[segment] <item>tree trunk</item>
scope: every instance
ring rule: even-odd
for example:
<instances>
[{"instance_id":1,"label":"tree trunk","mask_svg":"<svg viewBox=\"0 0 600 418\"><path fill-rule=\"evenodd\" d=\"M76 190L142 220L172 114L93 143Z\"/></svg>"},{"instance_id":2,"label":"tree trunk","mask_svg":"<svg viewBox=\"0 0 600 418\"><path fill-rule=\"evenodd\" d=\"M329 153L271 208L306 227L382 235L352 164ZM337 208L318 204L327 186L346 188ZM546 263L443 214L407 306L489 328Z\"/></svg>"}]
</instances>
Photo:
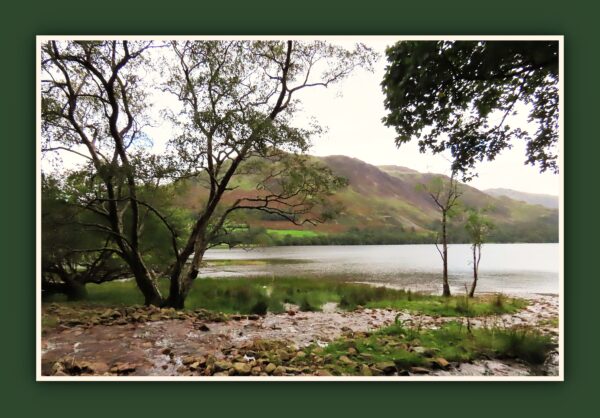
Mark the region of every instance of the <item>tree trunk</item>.
<instances>
[{"instance_id":1,"label":"tree trunk","mask_svg":"<svg viewBox=\"0 0 600 418\"><path fill-rule=\"evenodd\" d=\"M131 261L130 265L137 285L144 297L145 301L145 305L149 306L150 305L161 306L163 303L163 299L155 279L144 263L140 254L135 253L131 255Z\"/></svg>"},{"instance_id":2,"label":"tree trunk","mask_svg":"<svg viewBox=\"0 0 600 418\"><path fill-rule=\"evenodd\" d=\"M478 278L478 272L477 253L477 249L476 245L472 245L473 257L473 280L469 294L469 297L473 298L474 296Z\"/></svg>"},{"instance_id":3,"label":"tree trunk","mask_svg":"<svg viewBox=\"0 0 600 418\"><path fill-rule=\"evenodd\" d=\"M450 289L448 281L448 256L447 233L446 224L447 220L446 211L443 211L442 218L442 237L443 257L442 255L443 261L443 297L450 297L451 295Z\"/></svg>"},{"instance_id":4,"label":"tree trunk","mask_svg":"<svg viewBox=\"0 0 600 418\"><path fill-rule=\"evenodd\" d=\"M166 306L178 309L184 309L185 301L193 285L194 280L197 278L202 260L206 249L202 244L203 240L200 240L194 253L193 258L187 270L180 266L177 277L172 276L171 279L170 292L168 298L165 303ZM181 262L185 264L185 260Z\"/></svg>"}]
</instances>

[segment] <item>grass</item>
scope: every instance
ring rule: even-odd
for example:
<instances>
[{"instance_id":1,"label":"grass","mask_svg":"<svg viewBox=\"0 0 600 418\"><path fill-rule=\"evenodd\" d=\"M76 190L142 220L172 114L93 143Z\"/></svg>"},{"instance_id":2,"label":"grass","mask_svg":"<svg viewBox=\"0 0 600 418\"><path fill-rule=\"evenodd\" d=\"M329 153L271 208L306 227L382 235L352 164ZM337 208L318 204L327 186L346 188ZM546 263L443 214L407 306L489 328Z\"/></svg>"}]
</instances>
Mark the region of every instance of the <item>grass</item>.
<instances>
[{"instance_id":1,"label":"grass","mask_svg":"<svg viewBox=\"0 0 600 418\"><path fill-rule=\"evenodd\" d=\"M389 308L439 316L473 316L492 315L514 312L526 306L527 301L500 296L484 296L468 300L461 296L446 298L384 287L377 287L366 284L352 283L330 278L316 278L290 277L284 278L259 277L255 278L221 278L197 279L186 301L186 309L202 308L219 312L245 314L271 312L283 312L285 303L297 305L304 311L319 311L326 302L338 303L340 308L351 311L359 306L377 308ZM134 281L116 281L99 285L87 284L88 298L83 302L68 302L58 294L49 297L44 301L70 304L83 303L94 306L125 306L143 304L143 299ZM168 281L160 280L159 285L164 295L168 293Z\"/></svg>"},{"instance_id":2,"label":"grass","mask_svg":"<svg viewBox=\"0 0 600 418\"><path fill-rule=\"evenodd\" d=\"M373 333L363 333L356 337L341 337L322 349L315 345L308 347L306 351L314 361L315 355L324 357L328 369L335 375L349 375L364 374L359 365L369 365L376 368L383 363L394 364L397 371L406 370L413 366L431 367L441 358L449 362L465 362L484 358L519 359L533 365L541 365L545 360L549 352L554 346L549 336L543 335L533 329L527 327L507 328L475 328L470 330L460 322L451 322L436 330L417 330L405 327L401 324L396 324Z\"/></svg>"},{"instance_id":3,"label":"grass","mask_svg":"<svg viewBox=\"0 0 600 418\"><path fill-rule=\"evenodd\" d=\"M286 236L297 237L307 238L308 237L315 237L323 234L310 230L302 230L282 229L284 230L276 229L267 229L267 233L272 236L278 238L282 238Z\"/></svg>"}]
</instances>

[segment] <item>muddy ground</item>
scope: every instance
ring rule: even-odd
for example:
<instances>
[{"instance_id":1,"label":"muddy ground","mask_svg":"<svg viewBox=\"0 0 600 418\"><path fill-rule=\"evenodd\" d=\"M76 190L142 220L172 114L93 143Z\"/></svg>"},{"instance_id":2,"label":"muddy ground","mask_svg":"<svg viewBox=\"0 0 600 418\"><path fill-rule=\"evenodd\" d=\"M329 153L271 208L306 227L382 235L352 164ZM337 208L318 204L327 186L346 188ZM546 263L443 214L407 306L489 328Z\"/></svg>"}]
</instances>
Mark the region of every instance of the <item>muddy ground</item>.
<instances>
[{"instance_id":1,"label":"muddy ground","mask_svg":"<svg viewBox=\"0 0 600 418\"><path fill-rule=\"evenodd\" d=\"M183 376L212 375L328 375L327 371L316 367L295 368L293 358L303 356L302 348L312 344L323 346L344 334L368 332L393 323L397 316L406 326L425 328L437 328L445 322L458 319L413 314L386 309L361 309L351 312L336 311L335 305L327 305L323 312L298 312L292 307L287 313L258 316L234 316L227 319L159 310L140 320L137 312L107 311L90 321L67 321L44 330L42 338L42 374L58 376L81 375ZM520 376L532 374L558 375L558 352L553 352L543 367L533 370L528 365L515 361L482 360L470 363L452 364L437 370L415 370L414 374L482 376ZM525 324L533 326L557 339L558 296L534 295L528 308L516 314L508 314L493 318L470 318L471 326L508 326ZM267 359L267 352L276 354L282 362L273 361L272 356Z\"/></svg>"}]
</instances>

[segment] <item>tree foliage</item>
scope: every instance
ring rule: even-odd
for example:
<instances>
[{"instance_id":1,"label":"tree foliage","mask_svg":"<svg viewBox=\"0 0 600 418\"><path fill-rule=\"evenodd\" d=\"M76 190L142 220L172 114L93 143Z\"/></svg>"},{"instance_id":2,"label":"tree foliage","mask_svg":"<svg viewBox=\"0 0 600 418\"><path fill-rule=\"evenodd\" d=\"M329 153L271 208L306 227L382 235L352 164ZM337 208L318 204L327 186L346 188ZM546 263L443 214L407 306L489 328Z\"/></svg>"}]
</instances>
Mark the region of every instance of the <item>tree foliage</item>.
<instances>
[{"instance_id":1,"label":"tree foliage","mask_svg":"<svg viewBox=\"0 0 600 418\"><path fill-rule=\"evenodd\" d=\"M430 151L436 153L450 151L453 161L453 170L462 173L466 181L475 175L473 169L476 163L485 159L492 160L503 150L510 147L513 140L526 141L526 163L539 166L541 171L557 171L556 145L558 140L559 100L558 87L559 73L558 41L401 41L386 50L388 63L382 84L388 113L384 119L385 125L395 127L397 133L396 144L401 145L417 137L421 152ZM536 126L536 132L530 133L510 121L522 104L528 108L528 121Z\"/></svg>"},{"instance_id":2,"label":"tree foliage","mask_svg":"<svg viewBox=\"0 0 600 418\"><path fill-rule=\"evenodd\" d=\"M147 303L182 307L193 280L197 276L205 249L223 240L235 214L254 209L298 223L324 221L333 213L322 198L346 184L329 170L304 155L319 127L299 128L292 123L298 102L296 95L305 88L326 87L342 80L357 67L370 67L374 58L372 51L360 44L352 50L322 42L236 41L175 41L165 44L123 41L50 41L42 46L42 133L44 153L72 154L85 162L79 165L86 179L73 202L99 219L85 226L112 237L115 252L128 265ZM172 207L155 199L162 191L187 178L204 185L206 190L195 214L179 227ZM179 104L162 110L161 117L173 130L166 151L159 155L153 153L145 129L152 121L149 105L157 89L176 98ZM169 265L170 295L165 299L157 286L155 265ZM241 173L255 180L254 193L244 195L236 191L236 179ZM169 249L158 258L154 237L165 233Z\"/></svg>"}]
</instances>

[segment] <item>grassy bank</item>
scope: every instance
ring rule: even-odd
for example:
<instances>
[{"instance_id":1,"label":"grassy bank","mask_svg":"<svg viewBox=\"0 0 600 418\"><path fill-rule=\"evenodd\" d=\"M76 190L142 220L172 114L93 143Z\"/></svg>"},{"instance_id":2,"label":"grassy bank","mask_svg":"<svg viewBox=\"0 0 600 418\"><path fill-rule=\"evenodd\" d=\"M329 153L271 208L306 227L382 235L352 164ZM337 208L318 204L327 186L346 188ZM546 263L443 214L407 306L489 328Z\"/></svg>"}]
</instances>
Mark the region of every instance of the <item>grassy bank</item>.
<instances>
[{"instance_id":1,"label":"grassy bank","mask_svg":"<svg viewBox=\"0 0 600 418\"><path fill-rule=\"evenodd\" d=\"M293 362L300 366L306 363L315 362L330 373L336 375L367 375L417 373L428 371L414 368L439 369L447 368L450 362L465 362L481 359L518 359L535 366L542 364L554 345L549 337L527 327L511 328L474 328L469 330L464 323L450 322L439 329L431 330L416 330L397 324L372 333L360 333L343 337L323 348L313 345L305 349L306 355Z\"/></svg>"},{"instance_id":2,"label":"grassy bank","mask_svg":"<svg viewBox=\"0 0 600 418\"><path fill-rule=\"evenodd\" d=\"M224 313L254 314L275 313L283 312L286 304L298 305L301 311L320 311L325 303L337 303L341 309L352 310L358 306L378 308L390 308L432 315L447 316L470 316L491 315L516 312L526 306L526 301L507 297L500 295L478 297L470 300L462 296L446 298L384 287L377 287L365 284L351 283L333 279L292 277L275 279L262 277L255 278L207 279L197 279L186 301L186 309L196 309L201 308ZM59 295L46 298L46 302L57 302L76 305L82 303L93 306L123 306L138 305L144 302L133 280L87 286L88 298L82 302L67 302ZM160 280L161 291L166 295L168 288L168 281Z\"/></svg>"}]
</instances>

